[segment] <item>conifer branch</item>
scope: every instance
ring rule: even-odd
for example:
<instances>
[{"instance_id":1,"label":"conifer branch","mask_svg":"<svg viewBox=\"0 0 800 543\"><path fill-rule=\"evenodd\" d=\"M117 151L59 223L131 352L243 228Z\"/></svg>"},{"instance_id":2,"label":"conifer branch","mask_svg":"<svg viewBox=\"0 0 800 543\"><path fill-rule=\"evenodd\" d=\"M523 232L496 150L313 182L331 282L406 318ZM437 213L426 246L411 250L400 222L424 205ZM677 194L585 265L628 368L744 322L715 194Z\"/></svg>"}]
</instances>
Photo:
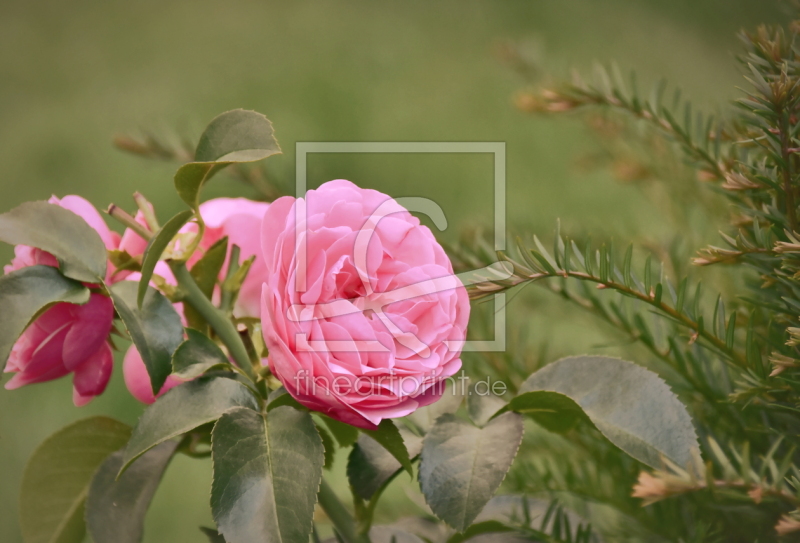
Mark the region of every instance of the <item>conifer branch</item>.
<instances>
[{"instance_id":1,"label":"conifer branch","mask_svg":"<svg viewBox=\"0 0 800 543\"><path fill-rule=\"evenodd\" d=\"M508 279L497 280L487 276L486 281L469 287L470 296L474 299L480 299L525 283L554 278L571 278L596 284L598 289L608 289L647 304L672 321L692 331L690 343L701 340L706 347L741 369L747 367L748 363L745 356L734 349L734 333L736 325L736 315L732 314L725 324L712 321L709 328L705 323L699 307L700 288L696 286L694 301L687 307L688 281L683 279L676 289L665 277L654 282L650 259L645 266L644 281L640 280L632 270L632 246L627 250L622 268L618 267L613 252L604 245L598 251L581 250L574 241L557 236L554 251L554 258L534 235L535 249L518 246L519 259L514 259L502 252L498 252L497 256L511 274ZM667 292L673 299L673 304L668 303L664 296ZM714 332L715 327L720 334Z\"/></svg>"}]
</instances>

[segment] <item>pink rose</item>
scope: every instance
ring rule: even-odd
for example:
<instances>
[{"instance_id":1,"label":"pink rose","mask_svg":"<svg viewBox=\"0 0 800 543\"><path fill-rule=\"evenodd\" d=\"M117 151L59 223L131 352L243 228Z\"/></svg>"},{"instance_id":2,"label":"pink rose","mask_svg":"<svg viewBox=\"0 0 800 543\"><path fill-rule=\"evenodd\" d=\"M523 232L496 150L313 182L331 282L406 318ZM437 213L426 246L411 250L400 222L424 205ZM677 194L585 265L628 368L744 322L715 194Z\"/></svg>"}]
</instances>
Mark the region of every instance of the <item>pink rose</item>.
<instances>
[{"instance_id":1,"label":"pink rose","mask_svg":"<svg viewBox=\"0 0 800 543\"><path fill-rule=\"evenodd\" d=\"M241 317L260 317L260 297L266 269L260 246L262 220L270 204L241 198L218 198L204 202L200 207L200 212L206 225L206 230L200 245L201 249L207 249L223 237L229 236L229 247L234 244L240 247L240 260L243 261L255 255L255 259L239 293L234 309L234 315ZM224 278L227 271L227 264L221 272L220 279Z\"/></svg>"},{"instance_id":2,"label":"pink rose","mask_svg":"<svg viewBox=\"0 0 800 543\"><path fill-rule=\"evenodd\" d=\"M470 309L467 293L454 274L449 259L429 229L385 193L360 188L346 180L334 180L308 192L305 199L281 198L272 203L264 216L261 239L266 271L262 296L262 324L272 372L300 403L350 424L372 429L383 419L404 416L438 399L443 392L442 382L461 368L460 352L465 338ZM301 265L305 253L307 265Z\"/></svg>"},{"instance_id":3,"label":"pink rose","mask_svg":"<svg viewBox=\"0 0 800 543\"><path fill-rule=\"evenodd\" d=\"M52 380L73 373L73 400L76 406L84 405L103 392L109 380L113 366L113 356L107 338L111 330L114 316L114 307L109 297L99 293L92 293L89 302L83 305L58 303L48 309L28 326L13 347L5 371L17 373L4 387L10 390L29 384ZM78 196L67 196L61 199L52 197L49 201L77 214L96 230L108 249L115 249L119 241L119 235L109 230L99 213L89 202ZM58 267L57 260L50 253L34 248L20 245L15 247L15 257L10 264L4 267L5 274L32 265L40 264ZM112 272L110 264L107 278L111 278Z\"/></svg>"},{"instance_id":4,"label":"pink rose","mask_svg":"<svg viewBox=\"0 0 800 543\"><path fill-rule=\"evenodd\" d=\"M145 366L144 362L135 346L131 345L125 355L123 363L123 375L126 386L131 394L139 401L146 404L150 404L154 403L156 399L172 388L184 382L178 378L172 375L168 376L166 381L157 395L153 394L150 377Z\"/></svg>"},{"instance_id":5,"label":"pink rose","mask_svg":"<svg viewBox=\"0 0 800 543\"><path fill-rule=\"evenodd\" d=\"M256 258L242 287L233 312L238 316L258 317L260 313L260 296L263 278L266 272L263 261L260 257L260 227L263 216L270 204L252 201L244 198L218 198L204 202L200 207L200 213L206 225L204 234L199 246L201 251L195 253L188 263L190 267L201 257L202 253L223 237L229 236L229 247L234 244L240 247L240 260L245 260L255 254ZM119 249L127 251L131 256L141 256L148 244L132 230L128 229L123 234ZM180 231L184 233L196 231L196 224L190 223ZM142 214L138 213L135 220L144 226L147 226ZM225 277L227 270L227 263L220 272L220 281Z\"/></svg>"}]
</instances>

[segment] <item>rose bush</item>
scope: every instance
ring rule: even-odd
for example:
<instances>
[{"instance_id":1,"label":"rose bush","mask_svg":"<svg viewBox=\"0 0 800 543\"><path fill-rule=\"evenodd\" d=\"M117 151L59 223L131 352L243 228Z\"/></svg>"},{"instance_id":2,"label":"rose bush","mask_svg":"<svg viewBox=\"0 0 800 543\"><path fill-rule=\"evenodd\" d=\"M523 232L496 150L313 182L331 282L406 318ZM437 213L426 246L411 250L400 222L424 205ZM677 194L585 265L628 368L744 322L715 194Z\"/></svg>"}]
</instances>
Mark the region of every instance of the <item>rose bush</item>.
<instances>
[{"instance_id":1,"label":"rose bush","mask_svg":"<svg viewBox=\"0 0 800 543\"><path fill-rule=\"evenodd\" d=\"M19 246L0 283L0 356L14 375L8 388L74 374L74 402L80 406L104 390L112 369L109 331L127 332L133 344L123 359L123 376L131 395L148 405L134 428L105 417L90 417L61 429L35 450L23 476L20 515L24 542L82 543L88 534L95 543L136 543L142 540L145 511L172 456L210 457L214 468L209 502L215 526L202 528L210 541L307 543L315 530L317 504L343 543L370 543L391 539L418 540L404 529L372 527L380 495L402 470L412 474L416 463L420 490L431 513L462 534L446 539L459 542L501 485L523 441L523 413L548 430L565 431L588 420L618 451L648 466L689 464L698 442L687 410L658 375L636 364L601 356L566 357L535 372L503 401L459 374L446 402L427 407L444 393L443 383L459 371L470 313L469 296L481 296L551 274L562 279L582 265L581 275L613 289L608 277L631 278L630 268L620 272L606 254L572 258L563 241L555 243L555 258L540 246L505 266L472 270L469 295L432 232L391 196L337 179L298 198L285 197L268 204L239 199L217 199L200 204L200 189L218 170L280 153L269 119L255 112L235 110L214 118L201 136L192 161L179 167L173 181L186 208L159 226L153 207L137 192L138 217L113 204L107 212L127 228L121 238L109 230L93 206L78 197L28 203L0 215L0 240ZM354 506L351 514L322 474L333 465L338 449L347 449L347 480ZM489 530L539 536L528 524L493 520L470 530L474 535ZM551 504L546 515L559 532L567 517ZM577 521L575 543L594 542L590 529ZM591 275L590 261L605 262L599 278Z\"/></svg>"},{"instance_id":2,"label":"rose bush","mask_svg":"<svg viewBox=\"0 0 800 543\"><path fill-rule=\"evenodd\" d=\"M428 228L388 196L374 190L363 189L346 180L334 180L308 192L305 198L282 197L271 204L264 217L261 240L266 273L263 277L262 312L264 338L269 349L269 368L300 403L347 423L372 429L386 418L401 417L440 398L442 391L437 384L461 369L460 353L470 312L467 292L454 277L449 258ZM436 289L426 281L452 278L448 288ZM304 247L308 260L295 250L296 244ZM325 315L326 307L337 313L333 316Z\"/></svg>"}]
</instances>

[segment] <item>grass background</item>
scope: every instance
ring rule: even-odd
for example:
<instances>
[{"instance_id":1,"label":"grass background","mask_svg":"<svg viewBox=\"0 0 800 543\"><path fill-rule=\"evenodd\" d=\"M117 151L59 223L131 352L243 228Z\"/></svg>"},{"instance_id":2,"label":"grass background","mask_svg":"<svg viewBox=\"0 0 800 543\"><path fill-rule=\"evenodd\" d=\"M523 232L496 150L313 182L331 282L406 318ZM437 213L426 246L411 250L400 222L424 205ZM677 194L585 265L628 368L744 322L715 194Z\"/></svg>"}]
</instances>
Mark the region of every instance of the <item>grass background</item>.
<instances>
[{"instance_id":1,"label":"grass background","mask_svg":"<svg viewBox=\"0 0 800 543\"><path fill-rule=\"evenodd\" d=\"M85 196L102 209L112 201L131 208L130 194L138 189L154 202L163 219L182 207L170 186L174 165L141 161L112 149L111 136L143 128L196 136L217 113L239 107L258 110L272 119L285 154L268 160L272 177L290 184L294 178L294 146L296 141L504 141L507 145L507 222L547 236L560 217L563 229L626 240L668 234L658 206L602 171L586 173L575 166L576 157L595 145L580 123L524 116L511 106L511 96L523 83L496 55L497 46L507 39L540 46L545 69L564 76L570 67L588 69L593 61L616 60L624 72L636 67L643 88L662 74L700 105L713 110L734 96L734 86L744 83L735 64L736 30L782 19L780 4L772 0L587 0L392 2L282 2L179 0L116 2L4 0L0 5L0 189L3 211L23 201L73 193ZM451 223L443 238L454 239L460 228L492 224L492 161L488 155L314 155L309 164L310 185L340 177L399 196L425 196L439 202ZM104 413L133 424L143 409L126 392L118 369L106 393L86 408L73 408L68 379L0 394L0 542L21 542L16 501L24 463L36 445L61 426L86 416ZM211 523L208 505L210 462L180 458L172 464L147 520L146 542L192 543L201 537L195 526ZM566 355L592 349L604 330L535 294L531 327L533 338L548 338L554 351ZM416 510L401 490L395 490L378 512L385 521ZM248 186L215 180L206 196L252 195ZM3 247L0 256L6 262L12 251Z\"/></svg>"}]
</instances>

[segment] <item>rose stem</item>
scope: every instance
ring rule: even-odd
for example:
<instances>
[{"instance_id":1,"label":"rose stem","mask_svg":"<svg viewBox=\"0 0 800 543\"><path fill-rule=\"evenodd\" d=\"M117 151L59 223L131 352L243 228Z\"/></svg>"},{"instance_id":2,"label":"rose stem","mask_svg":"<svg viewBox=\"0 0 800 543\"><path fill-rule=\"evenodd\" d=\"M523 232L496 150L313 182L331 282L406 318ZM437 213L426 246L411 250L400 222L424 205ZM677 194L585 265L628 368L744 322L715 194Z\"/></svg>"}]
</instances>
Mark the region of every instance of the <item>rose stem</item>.
<instances>
[{"instance_id":1,"label":"rose stem","mask_svg":"<svg viewBox=\"0 0 800 543\"><path fill-rule=\"evenodd\" d=\"M254 383L256 379L248 352L239 335L233 323L222 311L215 307L200 289L196 283L183 262L171 261L169 265L180 287L184 291L185 299L209 324L228 349L231 355L237 364Z\"/></svg>"},{"instance_id":2,"label":"rose stem","mask_svg":"<svg viewBox=\"0 0 800 543\"><path fill-rule=\"evenodd\" d=\"M184 262L169 261L169 265L179 285L185 293L185 299L206 320L226 346L239 367L255 383L256 378L248 352L233 323L223 312L216 308L200 289L189 272ZM106 212L118 221L132 229L144 239L149 241L154 234L149 232L130 215L115 204L111 204Z\"/></svg>"},{"instance_id":3,"label":"rose stem","mask_svg":"<svg viewBox=\"0 0 800 543\"><path fill-rule=\"evenodd\" d=\"M148 241L153 237L153 234L145 229L142 225L137 222L134 217L129 214L115 204L111 204L106 211L107 214L134 231L145 240Z\"/></svg>"},{"instance_id":4,"label":"rose stem","mask_svg":"<svg viewBox=\"0 0 800 543\"><path fill-rule=\"evenodd\" d=\"M369 541L369 538L362 537L357 534L353 518L338 498L332 489L323 477L320 487L318 496L320 505L331 521L339 534L346 543L364 543Z\"/></svg>"}]
</instances>

